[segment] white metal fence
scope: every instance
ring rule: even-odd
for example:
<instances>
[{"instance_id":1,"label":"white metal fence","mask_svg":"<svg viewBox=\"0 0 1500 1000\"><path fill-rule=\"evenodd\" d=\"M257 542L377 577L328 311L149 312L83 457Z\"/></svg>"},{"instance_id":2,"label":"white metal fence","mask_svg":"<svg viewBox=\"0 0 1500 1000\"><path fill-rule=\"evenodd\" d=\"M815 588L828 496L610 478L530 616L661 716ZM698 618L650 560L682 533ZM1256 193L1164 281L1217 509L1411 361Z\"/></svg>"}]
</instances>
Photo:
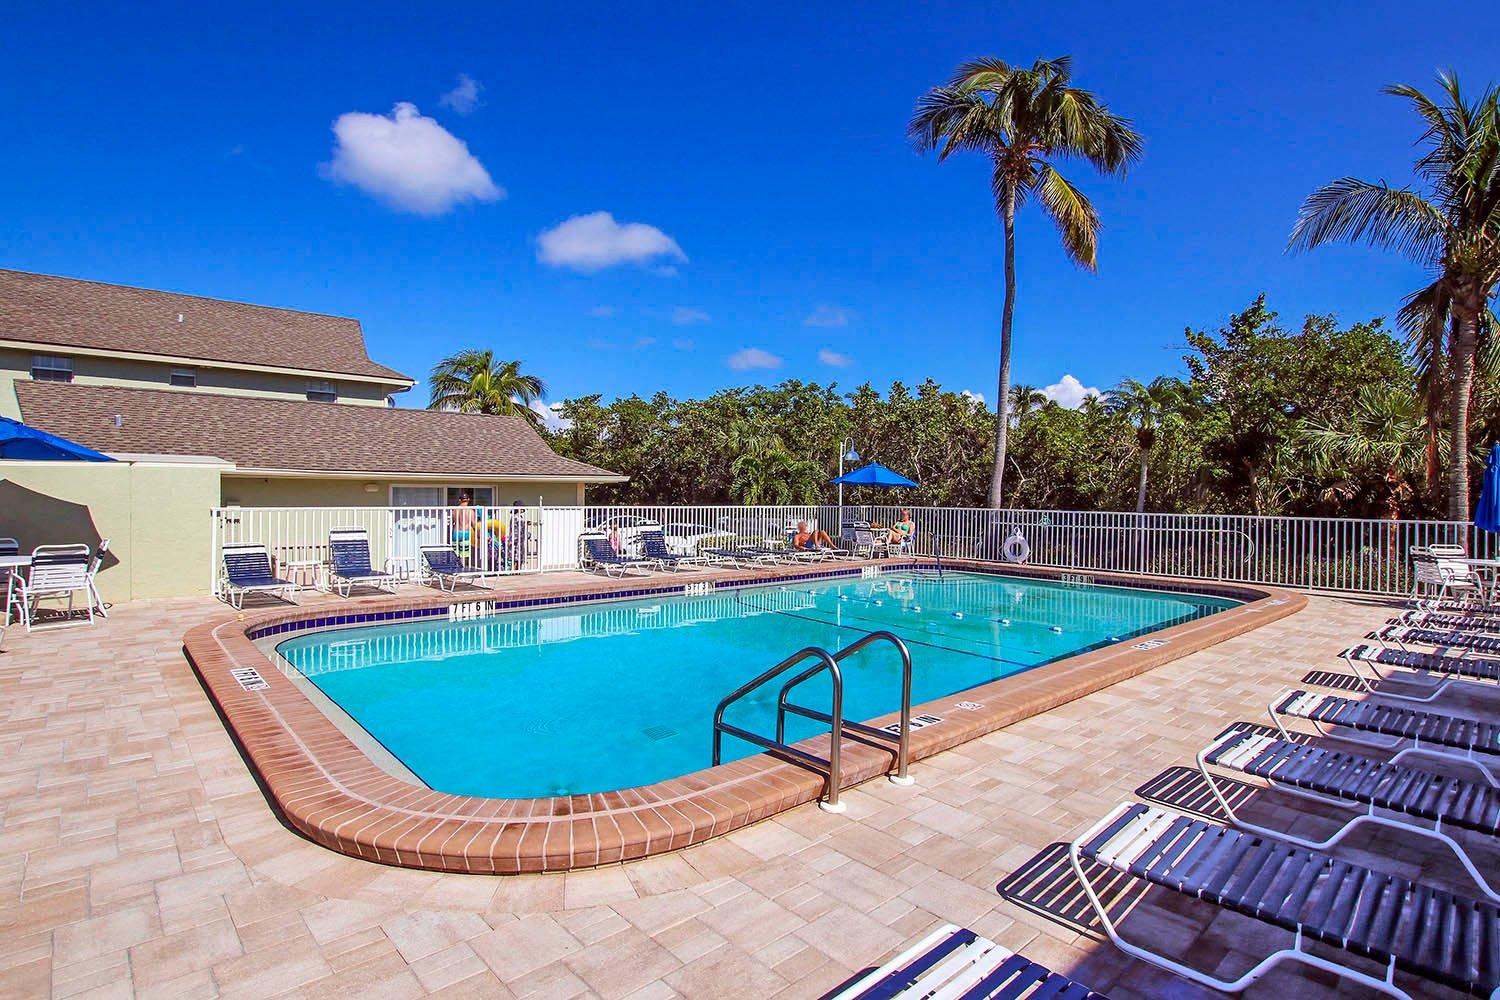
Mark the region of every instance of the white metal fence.
<instances>
[{"instance_id":1,"label":"white metal fence","mask_svg":"<svg viewBox=\"0 0 1500 1000\"><path fill-rule=\"evenodd\" d=\"M908 509L916 528L910 550L916 554L1000 560L1007 540L1018 532L1027 540L1030 563L1084 571L1121 572L1276 585L1300 589L1395 594L1411 590L1411 548L1434 544L1458 544L1475 557L1494 558L1497 552L1494 536L1457 522L1101 512L834 506L693 506L647 505L508 508L398 507L217 508L213 513L213 585L218 593L221 546L226 542L265 543L280 572L303 569L326 561L329 528L363 526L371 537L372 565L419 574L421 545L452 545L469 565L493 573L529 573L578 567L581 533L616 534L624 551L638 552L643 529L661 528L671 549L687 554L703 546L785 539L788 529L804 521L839 539L842 524L858 519L889 527Z\"/></svg>"}]
</instances>

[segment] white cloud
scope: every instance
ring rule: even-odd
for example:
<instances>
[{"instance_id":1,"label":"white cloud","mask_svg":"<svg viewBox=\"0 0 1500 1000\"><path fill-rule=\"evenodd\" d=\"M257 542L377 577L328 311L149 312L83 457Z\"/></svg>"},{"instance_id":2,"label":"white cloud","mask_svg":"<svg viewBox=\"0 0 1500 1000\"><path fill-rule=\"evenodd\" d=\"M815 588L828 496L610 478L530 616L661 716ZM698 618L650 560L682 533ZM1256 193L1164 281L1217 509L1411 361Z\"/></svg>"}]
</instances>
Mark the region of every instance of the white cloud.
<instances>
[{"instance_id":1,"label":"white cloud","mask_svg":"<svg viewBox=\"0 0 1500 1000\"><path fill-rule=\"evenodd\" d=\"M615 316L619 310L615 307L609 306L597 306L589 311L589 315L598 318L609 318Z\"/></svg>"},{"instance_id":2,"label":"white cloud","mask_svg":"<svg viewBox=\"0 0 1500 1000\"><path fill-rule=\"evenodd\" d=\"M388 116L359 112L343 113L332 126L336 138L332 161L322 167L327 178L352 185L395 208L421 215L439 215L466 201L495 201L506 195L467 146L433 119L422 116L414 104L401 101Z\"/></svg>"},{"instance_id":3,"label":"white cloud","mask_svg":"<svg viewBox=\"0 0 1500 1000\"><path fill-rule=\"evenodd\" d=\"M625 263L646 264L664 259L687 260L686 256L674 239L655 227L641 223L618 223L609 212L600 211L570 218L552 229L543 231L538 238L538 259L545 264L590 273Z\"/></svg>"},{"instance_id":4,"label":"white cloud","mask_svg":"<svg viewBox=\"0 0 1500 1000\"><path fill-rule=\"evenodd\" d=\"M829 304L818 304L803 321L803 325L808 327L829 328L840 328L848 326L852 315L848 310L842 307Z\"/></svg>"},{"instance_id":5,"label":"white cloud","mask_svg":"<svg viewBox=\"0 0 1500 1000\"><path fill-rule=\"evenodd\" d=\"M819 349L817 356L819 361L826 365L837 367L848 367L854 363L854 359L850 356L827 348Z\"/></svg>"},{"instance_id":6,"label":"white cloud","mask_svg":"<svg viewBox=\"0 0 1500 1000\"><path fill-rule=\"evenodd\" d=\"M782 363L782 358L759 348L747 347L730 356L727 360L728 367L738 371L756 369L773 369L779 367Z\"/></svg>"},{"instance_id":7,"label":"white cloud","mask_svg":"<svg viewBox=\"0 0 1500 1000\"><path fill-rule=\"evenodd\" d=\"M480 106L480 93L484 89L482 84L466 73L461 73L454 88L442 95L439 100L441 105L449 108L461 115L468 115Z\"/></svg>"},{"instance_id":8,"label":"white cloud","mask_svg":"<svg viewBox=\"0 0 1500 1000\"><path fill-rule=\"evenodd\" d=\"M985 404L985 398L984 394L968 389L962 389L960 395L980 404Z\"/></svg>"},{"instance_id":9,"label":"white cloud","mask_svg":"<svg viewBox=\"0 0 1500 1000\"><path fill-rule=\"evenodd\" d=\"M1059 382L1044 387L1041 391L1049 399L1066 408L1072 409L1080 406L1086 397L1097 397L1102 394L1100 389L1093 387L1086 387L1072 374L1064 374Z\"/></svg>"},{"instance_id":10,"label":"white cloud","mask_svg":"<svg viewBox=\"0 0 1500 1000\"><path fill-rule=\"evenodd\" d=\"M678 307L672 312L671 321L674 325L683 326L708 323L712 320L710 314L700 309L685 307Z\"/></svg>"},{"instance_id":11,"label":"white cloud","mask_svg":"<svg viewBox=\"0 0 1500 1000\"><path fill-rule=\"evenodd\" d=\"M672 341L673 348L684 351L693 349L695 345L695 341L689 338L677 338Z\"/></svg>"},{"instance_id":12,"label":"white cloud","mask_svg":"<svg viewBox=\"0 0 1500 1000\"><path fill-rule=\"evenodd\" d=\"M548 404L538 400L533 400L528 404L529 408L538 414L542 419L544 425L549 431L558 432L569 429L572 425L571 421L561 415L561 403Z\"/></svg>"}]
</instances>

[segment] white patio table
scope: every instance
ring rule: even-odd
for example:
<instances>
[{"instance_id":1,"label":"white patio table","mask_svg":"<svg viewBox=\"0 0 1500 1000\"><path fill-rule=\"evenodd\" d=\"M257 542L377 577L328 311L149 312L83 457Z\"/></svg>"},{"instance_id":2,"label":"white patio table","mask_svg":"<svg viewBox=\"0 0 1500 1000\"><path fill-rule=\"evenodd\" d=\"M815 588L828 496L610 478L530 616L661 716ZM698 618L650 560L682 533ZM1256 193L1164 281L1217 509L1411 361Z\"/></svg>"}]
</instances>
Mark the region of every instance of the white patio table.
<instances>
[{"instance_id":1,"label":"white patio table","mask_svg":"<svg viewBox=\"0 0 1500 1000\"><path fill-rule=\"evenodd\" d=\"M1497 587L1500 587L1500 558L1471 558L1465 557L1458 561L1465 563L1481 578L1481 591L1486 604L1494 604L1497 598Z\"/></svg>"},{"instance_id":2,"label":"white patio table","mask_svg":"<svg viewBox=\"0 0 1500 1000\"><path fill-rule=\"evenodd\" d=\"M6 592L4 611L5 624L9 626L12 605L15 599L15 588L19 580L18 571L31 565L32 557L28 554L0 555L0 572L5 572Z\"/></svg>"}]
</instances>

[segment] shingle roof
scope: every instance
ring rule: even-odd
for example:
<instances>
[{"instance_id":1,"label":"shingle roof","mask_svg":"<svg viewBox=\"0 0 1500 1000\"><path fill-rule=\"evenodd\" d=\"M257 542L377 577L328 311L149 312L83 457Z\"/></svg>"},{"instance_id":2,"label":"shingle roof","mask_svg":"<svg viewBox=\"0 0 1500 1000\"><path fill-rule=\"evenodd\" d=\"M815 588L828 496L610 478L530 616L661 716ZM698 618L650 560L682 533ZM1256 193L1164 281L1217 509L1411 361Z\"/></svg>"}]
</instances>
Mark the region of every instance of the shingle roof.
<instances>
[{"instance_id":1,"label":"shingle roof","mask_svg":"<svg viewBox=\"0 0 1500 1000\"><path fill-rule=\"evenodd\" d=\"M227 460L244 469L469 476L619 477L615 473L557 455L525 419L336 403L322 403L193 392L22 380L14 382L23 422L105 452L116 453L211 456Z\"/></svg>"},{"instance_id":2,"label":"shingle roof","mask_svg":"<svg viewBox=\"0 0 1500 1000\"><path fill-rule=\"evenodd\" d=\"M216 361L357 375L408 382L411 378L369 359L359 321L353 319L47 275L0 269L0 339Z\"/></svg>"}]
</instances>

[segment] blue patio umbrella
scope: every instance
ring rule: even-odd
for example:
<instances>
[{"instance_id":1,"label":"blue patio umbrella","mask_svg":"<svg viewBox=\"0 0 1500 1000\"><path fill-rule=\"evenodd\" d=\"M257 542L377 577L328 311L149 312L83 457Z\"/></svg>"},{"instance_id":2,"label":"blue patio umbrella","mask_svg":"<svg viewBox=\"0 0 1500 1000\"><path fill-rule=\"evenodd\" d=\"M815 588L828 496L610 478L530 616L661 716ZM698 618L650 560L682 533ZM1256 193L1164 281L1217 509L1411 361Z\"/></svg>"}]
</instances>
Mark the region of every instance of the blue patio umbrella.
<instances>
[{"instance_id":1,"label":"blue patio umbrella","mask_svg":"<svg viewBox=\"0 0 1500 1000\"><path fill-rule=\"evenodd\" d=\"M67 461L114 461L109 456L66 439L46 432L9 418L0 417L0 458L16 460Z\"/></svg>"},{"instance_id":2,"label":"blue patio umbrella","mask_svg":"<svg viewBox=\"0 0 1500 1000\"><path fill-rule=\"evenodd\" d=\"M1487 459L1479 500L1475 510L1473 522L1477 528L1491 532L1500 531L1500 444L1495 444L1492 448Z\"/></svg>"},{"instance_id":3,"label":"blue patio umbrella","mask_svg":"<svg viewBox=\"0 0 1500 1000\"><path fill-rule=\"evenodd\" d=\"M865 486L907 488L915 488L919 485L910 479L878 463L872 463L829 481L833 484L841 484L853 486Z\"/></svg>"}]
</instances>

